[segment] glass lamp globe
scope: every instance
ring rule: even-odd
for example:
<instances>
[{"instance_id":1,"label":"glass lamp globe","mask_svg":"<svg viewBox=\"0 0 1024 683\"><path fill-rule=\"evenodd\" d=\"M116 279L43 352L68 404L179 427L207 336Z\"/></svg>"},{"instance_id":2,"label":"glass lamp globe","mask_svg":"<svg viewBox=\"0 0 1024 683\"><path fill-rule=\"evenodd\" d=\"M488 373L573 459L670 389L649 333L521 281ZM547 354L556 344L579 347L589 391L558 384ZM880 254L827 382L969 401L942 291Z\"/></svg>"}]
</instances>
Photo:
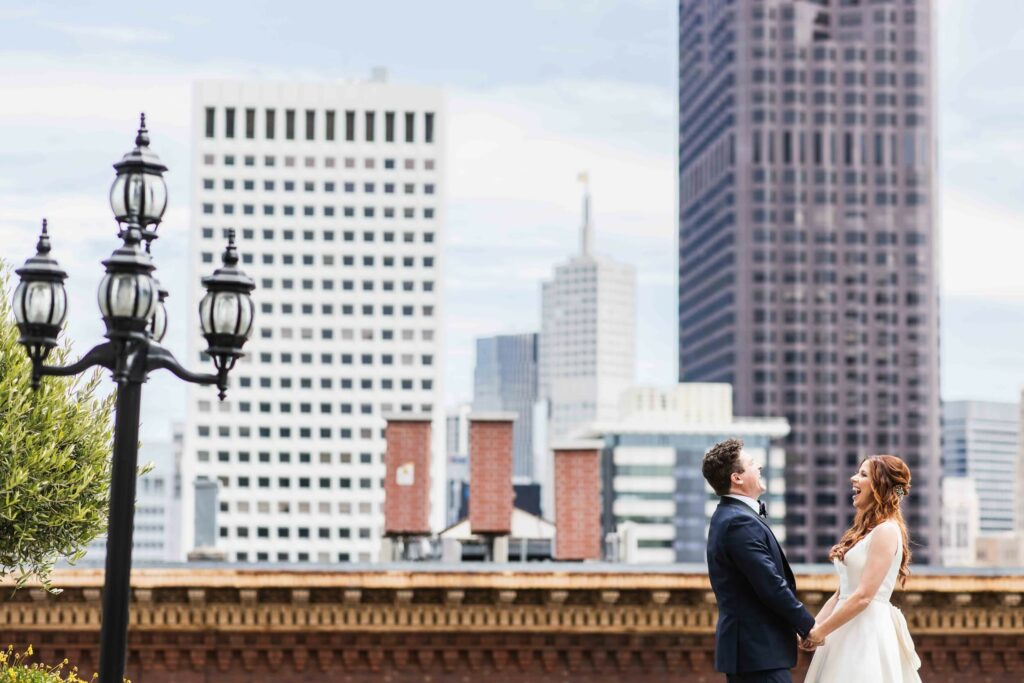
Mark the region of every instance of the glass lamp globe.
<instances>
[{"instance_id":1,"label":"glass lamp globe","mask_svg":"<svg viewBox=\"0 0 1024 683\"><path fill-rule=\"evenodd\" d=\"M38 242L36 255L27 260L23 266L15 271L20 279L12 300L12 305L17 325L21 334L19 340L27 349L31 358L42 361L57 344L57 338L67 315L67 295L63 284L68 275L49 254L51 248L45 219Z\"/></svg>"},{"instance_id":2,"label":"glass lamp globe","mask_svg":"<svg viewBox=\"0 0 1024 683\"><path fill-rule=\"evenodd\" d=\"M133 150L124 155L123 159L114 165L117 174L110 190L110 205L118 224L138 224L143 230L144 235L151 234L155 237L155 232L167 207L167 190L163 175L167 168L149 147L149 137L143 114Z\"/></svg>"}]
</instances>

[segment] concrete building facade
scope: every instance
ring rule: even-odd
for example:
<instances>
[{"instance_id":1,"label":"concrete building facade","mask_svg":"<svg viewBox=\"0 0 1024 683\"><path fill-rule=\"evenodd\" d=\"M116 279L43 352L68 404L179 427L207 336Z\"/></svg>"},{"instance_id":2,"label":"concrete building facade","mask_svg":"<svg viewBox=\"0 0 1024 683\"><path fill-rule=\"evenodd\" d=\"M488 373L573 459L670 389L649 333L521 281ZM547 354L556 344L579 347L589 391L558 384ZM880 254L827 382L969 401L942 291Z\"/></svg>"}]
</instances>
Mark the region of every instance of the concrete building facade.
<instances>
[{"instance_id":1,"label":"concrete building facade","mask_svg":"<svg viewBox=\"0 0 1024 683\"><path fill-rule=\"evenodd\" d=\"M693 401L715 404L730 386L709 384L702 388L685 388L665 391L665 400L648 409L635 411L616 421L595 424L585 432L588 439L602 439L602 523L605 534L619 534L620 549L619 558L632 563L705 562L707 529L718 500L701 473L702 456L716 443L732 437L743 439L745 451L762 467L762 476L768 490L760 499L766 503L769 523L781 543L786 540L785 451L776 444L790 432L786 419L733 417L731 411L696 420L691 417L700 411L672 402L672 396L686 395ZM637 390L649 394L651 389Z\"/></svg>"},{"instance_id":2,"label":"concrete building facade","mask_svg":"<svg viewBox=\"0 0 1024 683\"><path fill-rule=\"evenodd\" d=\"M255 332L233 374L227 402L218 403L212 392L190 385L182 485L185 515L197 478L219 482L218 546L230 561L329 562L376 561L383 524L384 412L433 414L431 528L443 529L445 504L444 411L437 408L442 392L442 295L445 147L445 101L441 90L376 82L314 83L199 82L193 91L193 187L190 267L193 305L199 301L198 275L213 268L228 228L236 230L243 267L257 282ZM189 357L202 361L204 345L197 329L189 334Z\"/></svg>"}]
</instances>

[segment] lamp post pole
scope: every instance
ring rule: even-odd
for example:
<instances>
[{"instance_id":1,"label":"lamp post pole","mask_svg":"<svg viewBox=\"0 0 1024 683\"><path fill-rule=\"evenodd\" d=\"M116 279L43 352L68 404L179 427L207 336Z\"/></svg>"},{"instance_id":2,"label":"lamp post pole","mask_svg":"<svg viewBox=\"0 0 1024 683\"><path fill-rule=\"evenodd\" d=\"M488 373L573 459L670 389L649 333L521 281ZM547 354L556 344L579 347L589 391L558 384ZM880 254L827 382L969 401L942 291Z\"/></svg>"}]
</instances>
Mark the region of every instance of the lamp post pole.
<instances>
[{"instance_id":1,"label":"lamp post pole","mask_svg":"<svg viewBox=\"0 0 1024 683\"><path fill-rule=\"evenodd\" d=\"M194 373L184 368L161 343L168 324L163 302L167 294L152 274L155 268L149 251L166 206L167 194L162 175L166 168L149 148L149 139L143 116L134 149L113 167L118 171L109 197L123 243L103 264L107 270L97 293L108 340L92 348L79 361L67 366L49 366L44 362L55 346L67 313L67 298L63 283L67 275L49 254L51 247L45 219L35 255L15 272L21 277L12 302L21 339L32 362L32 387L37 389L43 376L73 376L96 366L111 370L117 388L100 645L99 683L122 683L125 670L131 589L130 581L142 383L152 370L165 369L186 382L217 386L222 401L226 396L228 376L252 331L254 308L251 297L256 283L239 269L233 231L228 230L228 244L222 258L223 266L201 281L207 292L199 306L200 322L217 373Z\"/></svg>"},{"instance_id":2,"label":"lamp post pole","mask_svg":"<svg viewBox=\"0 0 1024 683\"><path fill-rule=\"evenodd\" d=\"M137 455L142 381L136 368L144 367L144 363L136 360L128 378L119 383L117 390L106 561L105 566L105 588L102 595L101 647L100 656L100 682L115 683L122 680L126 661L127 635L129 620L131 562L133 538L133 523L137 470Z\"/></svg>"}]
</instances>

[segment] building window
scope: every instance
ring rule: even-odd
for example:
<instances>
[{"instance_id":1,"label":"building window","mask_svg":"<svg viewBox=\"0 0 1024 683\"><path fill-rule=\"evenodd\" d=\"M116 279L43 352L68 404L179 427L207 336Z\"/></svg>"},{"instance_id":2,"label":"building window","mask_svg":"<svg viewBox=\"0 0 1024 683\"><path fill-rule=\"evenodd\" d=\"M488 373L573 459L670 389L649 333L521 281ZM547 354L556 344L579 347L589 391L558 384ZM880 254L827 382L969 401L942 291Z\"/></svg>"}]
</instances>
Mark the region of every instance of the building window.
<instances>
[{"instance_id":1,"label":"building window","mask_svg":"<svg viewBox=\"0 0 1024 683\"><path fill-rule=\"evenodd\" d=\"M245 137L252 140L255 136L255 123L256 113L254 108L247 108L245 111Z\"/></svg>"},{"instance_id":2,"label":"building window","mask_svg":"<svg viewBox=\"0 0 1024 683\"><path fill-rule=\"evenodd\" d=\"M345 137L346 141L355 141L355 128L356 112L350 110L345 112ZM346 167L349 167L348 164L349 159L346 159Z\"/></svg>"},{"instance_id":3,"label":"building window","mask_svg":"<svg viewBox=\"0 0 1024 683\"><path fill-rule=\"evenodd\" d=\"M295 111L291 109L285 109L286 120L285 122L286 126L285 135L287 140L293 140L295 135Z\"/></svg>"},{"instance_id":4,"label":"building window","mask_svg":"<svg viewBox=\"0 0 1024 683\"><path fill-rule=\"evenodd\" d=\"M276 113L274 109L265 109L265 138L272 141L275 137L275 115ZM265 164L269 166L273 164Z\"/></svg>"},{"instance_id":5,"label":"building window","mask_svg":"<svg viewBox=\"0 0 1024 683\"><path fill-rule=\"evenodd\" d=\"M370 142L374 142L375 122L375 112L367 111L365 114L365 141Z\"/></svg>"},{"instance_id":6,"label":"building window","mask_svg":"<svg viewBox=\"0 0 1024 683\"><path fill-rule=\"evenodd\" d=\"M335 110L328 110L326 113L326 132L325 136L326 140L331 141L335 139ZM330 161L329 166L333 166L333 157Z\"/></svg>"},{"instance_id":7,"label":"building window","mask_svg":"<svg viewBox=\"0 0 1024 683\"><path fill-rule=\"evenodd\" d=\"M425 114L425 143L434 143L434 113L429 112Z\"/></svg>"},{"instance_id":8,"label":"building window","mask_svg":"<svg viewBox=\"0 0 1024 683\"><path fill-rule=\"evenodd\" d=\"M205 110L205 138L215 138L215 109L211 107L207 107Z\"/></svg>"},{"instance_id":9,"label":"building window","mask_svg":"<svg viewBox=\"0 0 1024 683\"><path fill-rule=\"evenodd\" d=\"M225 108L225 137L232 140L235 136L235 108Z\"/></svg>"},{"instance_id":10,"label":"building window","mask_svg":"<svg viewBox=\"0 0 1024 683\"><path fill-rule=\"evenodd\" d=\"M414 123L415 119L415 114L412 112L405 112L405 142L410 143L414 142L414 135L415 127Z\"/></svg>"},{"instance_id":11,"label":"building window","mask_svg":"<svg viewBox=\"0 0 1024 683\"><path fill-rule=\"evenodd\" d=\"M394 142L395 120L395 112L385 112L385 142Z\"/></svg>"},{"instance_id":12,"label":"building window","mask_svg":"<svg viewBox=\"0 0 1024 683\"><path fill-rule=\"evenodd\" d=\"M315 140L315 110L306 110L305 115L305 124L306 140Z\"/></svg>"}]
</instances>

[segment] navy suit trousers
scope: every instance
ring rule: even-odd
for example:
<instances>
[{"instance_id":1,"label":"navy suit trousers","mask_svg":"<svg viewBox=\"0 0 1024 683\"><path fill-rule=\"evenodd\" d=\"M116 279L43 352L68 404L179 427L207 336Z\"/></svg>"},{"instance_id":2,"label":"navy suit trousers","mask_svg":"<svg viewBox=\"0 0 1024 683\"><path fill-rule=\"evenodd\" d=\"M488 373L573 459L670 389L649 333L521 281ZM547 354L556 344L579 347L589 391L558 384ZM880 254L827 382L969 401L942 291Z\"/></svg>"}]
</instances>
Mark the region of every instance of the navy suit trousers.
<instances>
[{"instance_id":1,"label":"navy suit trousers","mask_svg":"<svg viewBox=\"0 0 1024 683\"><path fill-rule=\"evenodd\" d=\"M727 683L792 683L792 678L788 669L778 669L774 670L740 673L727 675Z\"/></svg>"}]
</instances>

